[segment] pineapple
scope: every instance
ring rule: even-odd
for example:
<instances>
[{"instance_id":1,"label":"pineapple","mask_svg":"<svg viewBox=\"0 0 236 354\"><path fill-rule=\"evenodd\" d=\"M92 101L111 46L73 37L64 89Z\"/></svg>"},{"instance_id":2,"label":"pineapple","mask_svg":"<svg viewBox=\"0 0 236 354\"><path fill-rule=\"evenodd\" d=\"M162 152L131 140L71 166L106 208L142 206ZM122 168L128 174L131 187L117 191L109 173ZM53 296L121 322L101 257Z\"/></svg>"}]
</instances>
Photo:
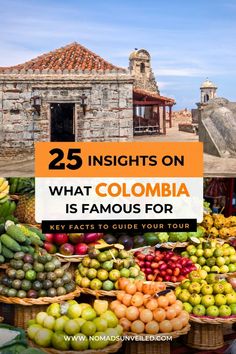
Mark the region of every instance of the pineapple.
<instances>
[{"instance_id":1,"label":"pineapple","mask_svg":"<svg viewBox=\"0 0 236 354\"><path fill-rule=\"evenodd\" d=\"M35 182L34 178L29 178L25 181L24 185L20 191L19 190L20 195L16 210L15 215L18 219L20 222L30 224L35 224Z\"/></svg>"}]
</instances>

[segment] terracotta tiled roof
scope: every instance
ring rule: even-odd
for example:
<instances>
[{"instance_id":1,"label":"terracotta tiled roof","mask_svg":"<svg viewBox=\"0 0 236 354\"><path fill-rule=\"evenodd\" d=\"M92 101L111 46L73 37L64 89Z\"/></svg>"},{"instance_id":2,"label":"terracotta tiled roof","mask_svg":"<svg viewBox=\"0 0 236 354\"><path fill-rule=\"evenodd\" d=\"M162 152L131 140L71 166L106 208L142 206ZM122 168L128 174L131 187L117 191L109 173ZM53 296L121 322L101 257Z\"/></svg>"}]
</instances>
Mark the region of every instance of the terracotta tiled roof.
<instances>
[{"instance_id":1,"label":"terracotta tiled roof","mask_svg":"<svg viewBox=\"0 0 236 354\"><path fill-rule=\"evenodd\" d=\"M73 43L45 54L39 56L25 63L9 67L0 67L0 71L3 72L8 69L26 70L42 70L46 69L59 70L88 70L90 71L94 69L97 70L124 70L124 69L113 65L103 59L99 56L78 43L75 42Z\"/></svg>"},{"instance_id":2,"label":"terracotta tiled roof","mask_svg":"<svg viewBox=\"0 0 236 354\"><path fill-rule=\"evenodd\" d=\"M159 95L158 93L153 92L149 91L139 88L134 88L133 91L134 95L139 98L143 99L144 98L151 101L157 100L172 104L175 104L175 100L174 99Z\"/></svg>"}]
</instances>

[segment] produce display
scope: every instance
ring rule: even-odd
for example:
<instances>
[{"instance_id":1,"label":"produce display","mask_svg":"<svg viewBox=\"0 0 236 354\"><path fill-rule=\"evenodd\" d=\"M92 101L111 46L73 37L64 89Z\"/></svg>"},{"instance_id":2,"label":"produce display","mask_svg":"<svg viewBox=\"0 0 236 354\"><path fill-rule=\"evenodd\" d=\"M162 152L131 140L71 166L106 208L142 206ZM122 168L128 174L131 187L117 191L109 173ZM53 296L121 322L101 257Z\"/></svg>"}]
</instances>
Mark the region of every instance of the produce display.
<instances>
[{"instance_id":1,"label":"produce display","mask_svg":"<svg viewBox=\"0 0 236 354\"><path fill-rule=\"evenodd\" d=\"M44 247L48 253L54 254L55 253L59 253L65 256L80 255L84 255L88 253L90 245L92 246L99 241L103 237L103 233L75 233L69 234L61 233L59 234L45 234L45 238Z\"/></svg>"},{"instance_id":2,"label":"produce display","mask_svg":"<svg viewBox=\"0 0 236 354\"><path fill-rule=\"evenodd\" d=\"M160 333L168 333L183 329L188 324L189 318L189 313L184 310L183 307L182 302L176 299L174 292L170 290L166 290L165 284L156 282L146 282L139 280L132 281L126 278L122 278L118 281L120 290L117 296L117 300L110 303L110 309L114 311L119 320L120 325L122 326L125 332L132 332L136 334L141 334L145 333L153 335Z\"/></svg>"},{"instance_id":3,"label":"produce display","mask_svg":"<svg viewBox=\"0 0 236 354\"><path fill-rule=\"evenodd\" d=\"M236 235L236 216L225 217L223 214L207 214L206 216L205 214L203 221L201 225L204 229L206 235L215 238L220 237L218 238L226 239L228 238Z\"/></svg>"},{"instance_id":4,"label":"produce display","mask_svg":"<svg viewBox=\"0 0 236 354\"><path fill-rule=\"evenodd\" d=\"M33 254L35 251L35 247L43 246L43 241L45 238L41 231L36 228L32 227L25 226L20 224L15 225L13 221L8 221L4 224L0 224L0 263L8 262L10 259L14 258L14 254L17 252L29 253Z\"/></svg>"},{"instance_id":5,"label":"produce display","mask_svg":"<svg viewBox=\"0 0 236 354\"><path fill-rule=\"evenodd\" d=\"M175 290L175 294L178 299L183 302L184 309L189 313L198 316L223 317L236 315L236 293L230 283L226 280L219 280L216 274L209 274L204 270L199 270L189 273L189 279L184 280Z\"/></svg>"},{"instance_id":6,"label":"produce display","mask_svg":"<svg viewBox=\"0 0 236 354\"><path fill-rule=\"evenodd\" d=\"M86 303L79 303L74 300L70 300L61 304L52 304L48 307L46 312L39 312L34 319L30 322L27 333L31 340L40 347L51 347L63 351L73 350L77 352L90 349L95 350L103 349L115 343L118 337L122 335L123 329L114 313L108 309L108 302L104 300L95 300L93 306Z\"/></svg>"},{"instance_id":7,"label":"produce display","mask_svg":"<svg viewBox=\"0 0 236 354\"><path fill-rule=\"evenodd\" d=\"M120 250L114 247L109 247L104 250L99 250L95 248L90 250L89 254L83 258L82 262L78 265L78 269L76 271L76 276L75 280L78 285L83 288L89 288L93 290L101 290L109 291L117 289L117 282L121 277L141 279L145 278L143 273L140 271L140 267L136 264L133 256L128 251L124 250Z\"/></svg>"},{"instance_id":8,"label":"produce display","mask_svg":"<svg viewBox=\"0 0 236 354\"><path fill-rule=\"evenodd\" d=\"M181 243L189 241L193 237L199 238L204 236L206 230L199 225L196 232L173 232L169 233L163 232L149 232L142 235L132 235L130 236L126 234L120 234L116 235L106 234L103 239L109 244L119 243L123 245L127 251L128 250L142 247L147 246L154 246L158 244L170 242L179 242Z\"/></svg>"},{"instance_id":9,"label":"produce display","mask_svg":"<svg viewBox=\"0 0 236 354\"><path fill-rule=\"evenodd\" d=\"M32 298L61 296L74 291L75 289L75 284L72 279L72 275L63 268L60 261L43 250L38 254L25 253L21 251L18 251L14 254L9 266L0 280L0 294L7 297Z\"/></svg>"},{"instance_id":10,"label":"produce display","mask_svg":"<svg viewBox=\"0 0 236 354\"><path fill-rule=\"evenodd\" d=\"M168 251L152 250L154 251L147 250L135 252L136 263L137 263L146 276L146 279L151 281L154 280L159 281L174 282L179 282L186 278L187 274L196 269L196 267L190 259L181 256L176 254L172 251Z\"/></svg>"},{"instance_id":11,"label":"produce display","mask_svg":"<svg viewBox=\"0 0 236 354\"><path fill-rule=\"evenodd\" d=\"M181 253L182 256L187 257L194 263L198 265L201 268L208 272L221 273L232 273L236 272L236 252L235 248L226 243L222 245L216 242L215 240L211 241L204 241L197 245L188 245L185 251Z\"/></svg>"}]
</instances>

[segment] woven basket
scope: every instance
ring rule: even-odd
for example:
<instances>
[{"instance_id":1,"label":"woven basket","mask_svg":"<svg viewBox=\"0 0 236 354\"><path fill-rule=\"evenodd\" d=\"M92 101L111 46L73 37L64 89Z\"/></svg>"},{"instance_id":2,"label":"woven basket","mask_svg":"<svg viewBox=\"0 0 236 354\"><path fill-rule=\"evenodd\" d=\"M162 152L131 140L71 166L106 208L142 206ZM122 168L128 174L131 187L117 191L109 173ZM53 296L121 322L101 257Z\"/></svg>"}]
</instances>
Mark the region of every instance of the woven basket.
<instances>
[{"instance_id":1,"label":"woven basket","mask_svg":"<svg viewBox=\"0 0 236 354\"><path fill-rule=\"evenodd\" d=\"M134 341L130 342L126 342L125 345L125 349L124 353L127 354L170 354L170 344L168 341L164 342L158 342L154 341L150 342L137 342Z\"/></svg>"},{"instance_id":2,"label":"woven basket","mask_svg":"<svg viewBox=\"0 0 236 354\"><path fill-rule=\"evenodd\" d=\"M154 247L159 248L173 249L178 248L184 248L188 246L189 242L167 242L165 243L158 244Z\"/></svg>"},{"instance_id":3,"label":"woven basket","mask_svg":"<svg viewBox=\"0 0 236 354\"><path fill-rule=\"evenodd\" d=\"M224 317L217 317L199 316L195 316L191 314L190 317L190 321L200 324L219 325L228 324L232 324L236 322L236 315L232 316Z\"/></svg>"},{"instance_id":4,"label":"woven basket","mask_svg":"<svg viewBox=\"0 0 236 354\"><path fill-rule=\"evenodd\" d=\"M0 296L0 302L7 304L26 306L43 305L47 305L53 303L58 303L69 300L76 298L74 297L79 297L80 293L78 287L75 291L62 296L53 297L49 297L33 298L26 298L8 297Z\"/></svg>"},{"instance_id":5,"label":"woven basket","mask_svg":"<svg viewBox=\"0 0 236 354\"><path fill-rule=\"evenodd\" d=\"M148 246L145 246L141 247L129 250L130 253L134 253L139 251L140 252L147 250L148 251L155 251L155 247Z\"/></svg>"},{"instance_id":6,"label":"woven basket","mask_svg":"<svg viewBox=\"0 0 236 354\"><path fill-rule=\"evenodd\" d=\"M192 348L195 348L199 350L214 350L223 347L224 343L223 332L222 328L223 326L219 324L211 324L203 323L205 324L193 322L191 324L191 329L187 336L186 345Z\"/></svg>"},{"instance_id":7,"label":"woven basket","mask_svg":"<svg viewBox=\"0 0 236 354\"><path fill-rule=\"evenodd\" d=\"M184 328L178 331L176 331L168 333L159 333L155 335L153 335L145 333L139 334L131 332L127 332L123 334L126 336L137 337L145 337L145 338L148 343L149 339L151 341L158 341L160 340L160 336L168 336L173 338L177 338L182 335L184 335L188 333L190 329L190 324L187 324Z\"/></svg>"},{"instance_id":8,"label":"woven basket","mask_svg":"<svg viewBox=\"0 0 236 354\"><path fill-rule=\"evenodd\" d=\"M190 329L190 325L188 323L188 325L181 330L182 331L177 331L169 333L160 333L156 335L142 334L138 335L135 333L130 332L126 333L125 334L125 335L134 337L141 336L145 337L145 341L127 341L125 344L125 354L134 354L132 353L141 354L170 354L170 342L168 341L162 341L160 340L160 336L165 336L172 337L172 339L188 333ZM156 341L155 339L156 336Z\"/></svg>"},{"instance_id":9,"label":"woven basket","mask_svg":"<svg viewBox=\"0 0 236 354\"><path fill-rule=\"evenodd\" d=\"M115 353L120 349L122 345L122 341L117 341L115 344L108 346L105 348L101 350L92 350L90 349L82 351L75 351L71 350L67 351L63 351L52 348L40 348L42 350L46 353L51 354L59 354L63 353L68 354L74 354L78 353L85 354L104 354ZM31 341L29 341L29 345L36 348L39 348L35 343Z\"/></svg>"},{"instance_id":10,"label":"woven basket","mask_svg":"<svg viewBox=\"0 0 236 354\"><path fill-rule=\"evenodd\" d=\"M103 290L94 290L87 288L85 288L77 287L79 292L82 293L92 295L98 298L99 297L103 296L116 297L118 292L118 290L105 291Z\"/></svg>"},{"instance_id":11,"label":"woven basket","mask_svg":"<svg viewBox=\"0 0 236 354\"><path fill-rule=\"evenodd\" d=\"M167 287L174 287L174 288L180 285L182 283L178 282L175 283L171 282L163 282L165 283Z\"/></svg>"},{"instance_id":12,"label":"woven basket","mask_svg":"<svg viewBox=\"0 0 236 354\"><path fill-rule=\"evenodd\" d=\"M65 256L59 253L56 253L55 256L62 262L71 262L78 263L82 261L85 256L87 256L87 254L85 255L79 255Z\"/></svg>"}]
</instances>

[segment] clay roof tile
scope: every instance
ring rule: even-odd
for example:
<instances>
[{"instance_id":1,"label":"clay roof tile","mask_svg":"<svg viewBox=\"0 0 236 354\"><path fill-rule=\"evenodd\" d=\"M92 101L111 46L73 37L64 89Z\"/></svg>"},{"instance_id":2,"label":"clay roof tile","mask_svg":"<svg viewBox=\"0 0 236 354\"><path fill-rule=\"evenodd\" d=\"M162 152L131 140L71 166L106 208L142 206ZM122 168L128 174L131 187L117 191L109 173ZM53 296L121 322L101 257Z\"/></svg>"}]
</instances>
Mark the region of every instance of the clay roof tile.
<instances>
[{"instance_id":1,"label":"clay roof tile","mask_svg":"<svg viewBox=\"0 0 236 354\"><path fill-rule=\"evenodd\" d=\"M64 47L57 49L53 51L39 56L25 63L9 67L0 67L0 73L10 69L16 69L20 70L23 69L27 71L31 69L36 70L51 69L55 70L59 69L61 70L70 69L68 70L75 69L80 70L89 69L90 71L94 69L98 70L102 70L123 69L112 64L108 62L99 56L83 46L75 42Z\"/></svg>"}]
</instances>

